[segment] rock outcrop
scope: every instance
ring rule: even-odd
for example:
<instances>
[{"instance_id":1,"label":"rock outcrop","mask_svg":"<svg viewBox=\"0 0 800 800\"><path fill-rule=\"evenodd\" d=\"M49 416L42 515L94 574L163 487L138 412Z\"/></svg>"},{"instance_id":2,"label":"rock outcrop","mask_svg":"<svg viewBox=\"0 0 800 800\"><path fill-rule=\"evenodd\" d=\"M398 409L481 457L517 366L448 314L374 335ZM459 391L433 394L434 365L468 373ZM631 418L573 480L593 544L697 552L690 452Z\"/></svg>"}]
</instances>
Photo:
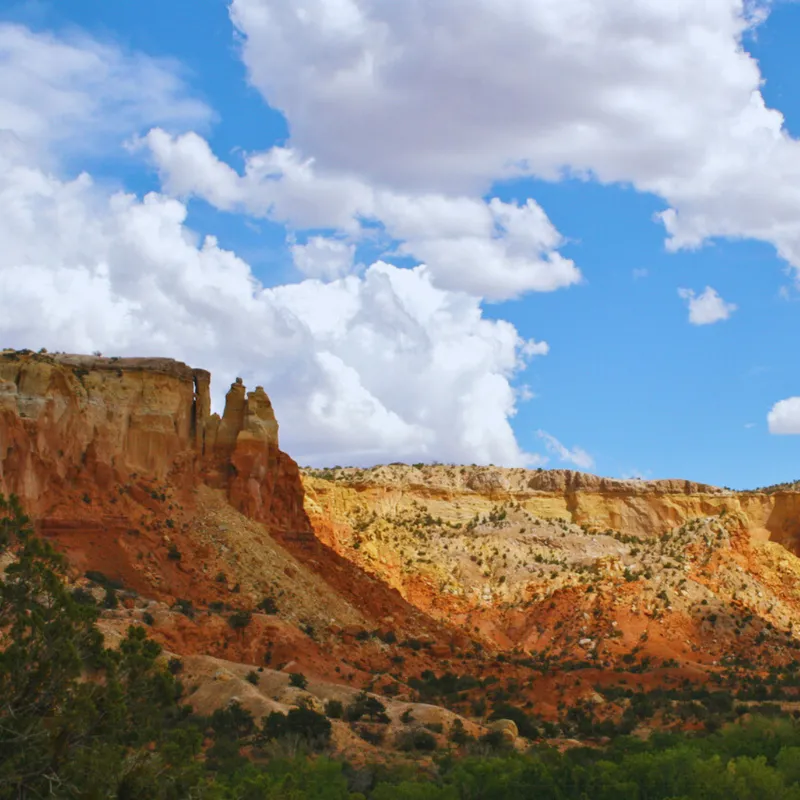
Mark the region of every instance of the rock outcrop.
<instances>
[{"instance_id":1,"label":"rock outcrop","mask_svg":"<svg viewBox=\"0 0 800 800\"><path fill-rule=\"evenodd\" d=\"M248 393L239 379L230 387L223 416L211 413L209 372L166 358L109 358L59 354L4 351L0 354L0 492L17 494L36 519L57 515L60 507L86 498L87 502L145 477L186 491L201 482L225 490L231 505L253 519L288 530L308 528L302 506L302 489L296 464L279 449L277 424L272 406L262 386Z\"/></svg>"}]
</instances>

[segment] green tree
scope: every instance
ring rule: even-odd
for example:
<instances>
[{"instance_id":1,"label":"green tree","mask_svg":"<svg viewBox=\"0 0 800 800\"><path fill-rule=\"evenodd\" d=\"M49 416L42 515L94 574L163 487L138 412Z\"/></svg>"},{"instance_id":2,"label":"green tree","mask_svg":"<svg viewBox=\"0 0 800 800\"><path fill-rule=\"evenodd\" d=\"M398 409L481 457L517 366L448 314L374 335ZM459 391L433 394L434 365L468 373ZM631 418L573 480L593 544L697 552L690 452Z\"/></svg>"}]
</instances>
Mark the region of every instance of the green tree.
<instances>
[{"instance_id":1,"label":"green tree","mask_svg":"<svg viewBox=\"0 0 800 800\"><path fill-rule=\"evenodd\" d=\"M64 560L49 544L34 537L31 525L15 498L0 498L0 548L13 551L15 558L0 581L0 798L29 798L49 796L68 798L182 798L201 779L202 771L194 759L202 741L198 730L181 726L187 712L179 706L180 686L171 674L156 664L161 648L147 639L143 628L131 628L117 650L106 649L96 623L97 607L77 600L63 583Z\"/></svg>"}]
</instances>

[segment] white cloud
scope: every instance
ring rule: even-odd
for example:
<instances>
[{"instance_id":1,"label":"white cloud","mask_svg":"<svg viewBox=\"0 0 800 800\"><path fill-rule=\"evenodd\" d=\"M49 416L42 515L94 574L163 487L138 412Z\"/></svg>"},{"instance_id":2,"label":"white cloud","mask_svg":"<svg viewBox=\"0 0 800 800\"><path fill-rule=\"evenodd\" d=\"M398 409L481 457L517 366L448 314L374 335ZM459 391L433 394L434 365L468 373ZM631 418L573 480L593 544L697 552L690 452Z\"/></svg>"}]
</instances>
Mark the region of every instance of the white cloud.
<instances>
[{"instance_id":1,"label":"white cloud","mask_svg":"<svg viewBox=\"0 0 800 800\"><path fill-rule=\"evenodd\" d=\"M689 323L696 325L704 325L711 324L728 319L737 308L735 304L724 301L712 287L708 286L699 296L693 290L682 288L678 290L679 296L686 301L689 309Z\"/></svg>"},{"instance_id":2,"label":"white cloud","mask_svg":"<svg viewBox=\"0 0 800 800\"><path fill-rule=\"evenodd\" d=\"M775 404L767 415L768 426L770 433L784 435L800 435L800 397L793 397L779 401Z\"/></svg>"},{"instance_id":3,"label":"white cloud","mask_svg":"<svg viewBox=\"0 0 800 800\"><path fill-rule=\"evenodd\" d=\"M313 236L304 244L293 244L290 248L295 266L300 272L309 277L330 280L342 277L352 272L354 267L355 245L340 240L319 236Z\"/></svg>"},{"instance_id":4,"label":"white cloud","mask_svg":"<svg viewBox=\"0 0 800 800\"><path fill-rule=\"evenodd\" d=\"M537 435L544 441L546 449L552 454L556 456L561 462L570 463L581 469L591 469L594 465L594 460L590 454L580 447L575 447L570 449L565 446L555 437L542 430L538 430Z\"/></svg>"},{"instance_id":5,"label":"white cloud","mask_svg":"<svg viewBox=\"0 0 800 800\"><path fill-rule=\"evenodd\" d=\"M556 252L564 241L538 204L531 200L521 204L442 194L411 194L376 188L354 177L320 171L312 159L303 159L295 149L277 148L248 156L242 175L214 155L205 139L193 133L174 137L154 128L139 144L148 148L160 172L165 189L176 196L200 196L220 209L270 217L294 228L322 228L338 230L351 236L363 235L362 222L380 223L389 239L399 243L396 251L426 265L436 286L492 300L510 299L530 291L551 291L579 282L582 276L573 262Z\"/></svg>"},{"instance_id":6,"label":"white cloud","mask_svg":"<svg viewBox=\"0 0 800 800\"><path fill-rule=\"evenodd\" d=\"M305 463L366 463L398 459L456 461L524 465L537 460L520 450L509 422L518 399L511 383L529 358L547 353L547 343L524 340L509 322L484 318L480 298L435 286L430 268L401 269L378 261L357 274L346 274L352 261L352 242L313 238L294 253L299 265L323 278L267 289L256 280L249 265L210 236L201 238L186 225L187 208L181 200L154 192L141 198L96 184L87 173L71 179L52 168L44 153L58 137L56 117L43 130L53 130L53 142L20 132L0 140L0 291L3 302L0 336L7 346L127 355L168 355L213 371L214 404L219 410L226 387L238 374L250 385L265 384L276 406L284 448ZM317 213L302 183L305 167L286 160L298 188L279 197L291 214ZM207 186L219 191L219 204L241 202L237 180L227 181L223 165ZM469 207L490 220L516 212L471 201ZM336 207L336 182L320 207L327 214ZM147 120L147 96L132 99L142 120ZM56 114L66 103L57 84L51 95ZM113 90L102 83L95 88L100 104ZM107 111L100 107L93 112L102 117L116 109L115 99ZM513 231L513 240L524 243L526 232ZM125 74L121 84L128 87L133 77ZM139 59L130 57L134 77ZM8 85L0 83L0 104ZM71 98L72 83L62 89ZM199 136L187 142L203 145Z\"/></svg>"},{"instance_id":7,"label":"white cloud","mask_svg":"<svg viewBox=\"0 0 800 800\"><path fill-rule=\"evenodd\" d=\"M496 180L528 174L555 180L566 172L607 182L621 182L662 197L670 207L661 216L672 249L698 246L711 236L750 237L769 242L795 267L800 266L800 146L783 128L783 116L763 103L759 66L743 46L743 37L767 16L767 0L672 0L505 2L494 0L430 0L426 3L313 0L300 4L274 0L231 0L231 18L243 36L243 56L254 83L271 105L287 115L295 150L314 155L319 171L355 176L367 184L412 194L483 195Z\"/></svg>"},{"instance_id":8,"label":"white cloud","mask_svg":"<svg viewBox=\"0 0 800 800\"><path fill-rule=\"evenodd\" d=\"M109 146L119 147L124 139L156 124L172 129L184 129L188 126L203 126L211 118L211 111L204 103L189 96L179 65L167 59L157 59L136 53L128 53L77 34L64 38L45 33L35 33L20 25L0 23L0 128L16 139L17 146L35 150L40 159L56 145L61 159L67 154L97 154L99 149ZM7 139L2 147L10 147Z\"/></svg>"}]
</instances>

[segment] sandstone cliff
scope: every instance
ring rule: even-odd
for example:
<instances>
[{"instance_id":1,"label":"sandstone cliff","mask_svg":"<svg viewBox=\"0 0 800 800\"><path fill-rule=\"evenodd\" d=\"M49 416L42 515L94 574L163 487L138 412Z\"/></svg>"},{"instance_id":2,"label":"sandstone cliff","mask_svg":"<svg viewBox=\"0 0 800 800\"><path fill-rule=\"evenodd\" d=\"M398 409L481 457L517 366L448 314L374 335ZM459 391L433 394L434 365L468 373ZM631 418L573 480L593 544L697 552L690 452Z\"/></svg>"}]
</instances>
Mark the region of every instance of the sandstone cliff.
<instances>
[{"instance_id":1,"label":"sandstone cliff","mask_svg":"<svg viewBox=\"0 0 800 800\"><path fill-rule=\"evenodd\" d=\"M531 513L544 518L562 518L576 524L601 529L609 528L627 535L642 536L659 535L694 518L717 515L721 512L744 514L750 535L756 540L774 540L796 554L800 551L800 491L738 492L684 480L616 480L568 470L535 470L449 465L411 465L391 464L370 469L306 470L304 476L309 513L342 522L355 508L409 504L414 499L428 502L439 515L456 520L488 508L494 503L511 500L522 503Z\"/></svg>"},{"instance_id":2,"label":"sandstone cliff","mask_svg":"<svg viewBox=\"0 0 800 800\"><path fill-rule=\"evenodd\" d=\"M308 528L302 509L302 489L295 463L278 448L278 426L269 400L262 387L248 393L239 380L229 389L222 418L210 412L210 373L167 358L111 358L7 351L0 353L0 492L17 494L35 518L80 516L80 499L96 504L82 516L97 517L96 508L120 486L129 485L142 478L166 483L176 490L187 490L201 482L225 490L232 505L251 518L284 528Z\"/></svg>"}]
</instances>

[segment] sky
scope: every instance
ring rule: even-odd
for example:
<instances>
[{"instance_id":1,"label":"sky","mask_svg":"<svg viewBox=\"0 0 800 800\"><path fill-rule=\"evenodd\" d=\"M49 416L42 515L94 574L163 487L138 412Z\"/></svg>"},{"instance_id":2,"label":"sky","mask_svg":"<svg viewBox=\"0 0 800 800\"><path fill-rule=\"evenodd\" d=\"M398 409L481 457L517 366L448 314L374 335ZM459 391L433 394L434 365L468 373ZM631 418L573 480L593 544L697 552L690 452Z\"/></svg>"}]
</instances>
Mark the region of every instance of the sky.
<instances>
[{"instance_id":1,"label":"sky","mask_svg":"<svg viewBox=\"0 0 800 800\"><path fill-rule=\"evenodd\" d=\"M214 408L222 411L225 391L237 375L270 393L280 425L282 448L303 465L350 465L422 461L574 469L623 478L685 478L739 489L800 478L800 53L800 3L757 0L433 0L46 0L0 1L0 346L117 355L168 356L211 370Z\"/></svg>"}]
</instances>

